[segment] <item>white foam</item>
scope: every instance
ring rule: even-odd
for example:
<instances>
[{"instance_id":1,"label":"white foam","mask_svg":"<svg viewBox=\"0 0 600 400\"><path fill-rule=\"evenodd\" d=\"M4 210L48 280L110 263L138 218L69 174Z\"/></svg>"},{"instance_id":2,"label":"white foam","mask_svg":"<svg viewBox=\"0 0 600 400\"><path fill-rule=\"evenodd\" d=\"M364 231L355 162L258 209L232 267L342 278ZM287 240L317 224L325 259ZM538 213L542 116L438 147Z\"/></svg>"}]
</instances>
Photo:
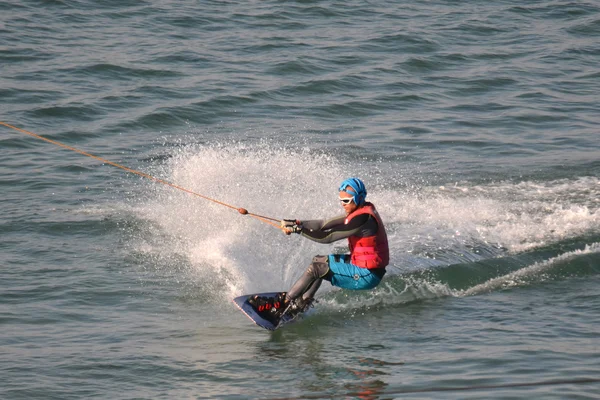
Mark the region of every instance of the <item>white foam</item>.
<instances>
[{"instance_id":1,"label":"white foam","mask_svg":"<svg viewBox=\"0 0 600 400\"><path fill-rule=\"evenodd\" d=\"M565 253L558 256L542 262L536 263L503 276L491 279L486 282L463 291L455 291L454 294L458 296L469 296L517 286L521 286L537 282L546 280L545 272L549 270L558 264L569 260L583 254L596 253L600 252L600 243L595 243L590 245L586 245L584 249Z\"/></svg>"},{"instance_id":2,"label":"white foam","mask_svg":"<svg viewBox=\"0 0 600 400\"><path fill-rule=\"evenodd\" d=\"M205 271L200 275L205 279L224 280L231 296L249 292L285 290L307 265L314 254L320 253L327 254L332 248L303 240L298 235L286 236L279 230L228 208L191 195L176 191L163 185L155 185L147 195L150 199L137 206L136 213L161 228L160 232L170 238L161 251L175 251L185 256L195 269ZM164 174L168 180L198 193L255 213L280 218L317 218L324 214L332 215L341 211L337 206L336 188L342 174L335 161L322 154L317 154L305 149L294 150L263 145L252 147L238 144L226 146L192 146L179 149L164 167Z\"/></svg>"},{"instance_id":3,"label":"white foam","mask_svg":"<svg viewBox=\"0 0 600 400\"><path fill-rule=\"evenodd\" d=\"M600 181L592 176L570 180L560 180L540 183L525 182L514 184L509 182L480 185L466 183L432 187L425 186L412 193L388 190L373 194L372 199L376 202L381 213L389 224L393 233L391 240L392 247L405 254L429 254L431 258L442 256L449 250L456 256L447 263L477 260L478 252L485 258L507 251L517 253L553 243L597 230L600 225Z\"/></svg>"},{"instance_id":4,"label":"white foam","mask_svg":"<svg viewBox=\"0 0 600 400\"><path fill-rule=\"evenodd\" d=\"M391 274L427 267L479 260L511 252L518 252L584 234L600 227L600 180L592 177L542 182L475 184L464 182L440 186L414 185L395 175L392 168L381 168L378 161L361 161L359 166L346 163L333 155L304 148L293 148L267 142L246 144L229 142L224 144L182 146L174 149L171 158L152 172L172 182L194 191L255 213L280 218L312 219L329 217L342 213L337 200L337 188L341 180L356 174L364 179L369 190L369 200L376 204L386 224L391 247ZM192 270L191 279L213 279L224 283L228 297L249 292L286 290L306 267L314 254L328 254L334 246L320 245L294 235L287 237L278 230L235 211L162 185L149 185L133 210L138 216L150 222L144 243L150 243L153 252L177 254L172 260L187 259ZM432 288L433 293L446 289Z\"/></svg>"},{"instance_id":5,"label":"white foam","mask_svg":"<svg viewBox=\"0 0 600 400\"><path fill-rule=\"evenodd\" d=\"M548 274L555 267L581 255L595 253L600 253L600 243L592 243L583 249L565 253L541 262L536 263L505 275L491 279L483 283L464 290L455 290L445 283L425 278L403 277L405 285L402 289L397 288L398 280L392 284L388 281L384 280L380 286L370 292L363 292L358 296L347 296L342 301L338 296L324 302L331 309L343 310L376 306L380 304L389 305L405 304L421 300L428 300L447 297L461 297L477 295L513 287L517 287L529 285L544 281L550 278Z\"/></svg>"}]
</instances>

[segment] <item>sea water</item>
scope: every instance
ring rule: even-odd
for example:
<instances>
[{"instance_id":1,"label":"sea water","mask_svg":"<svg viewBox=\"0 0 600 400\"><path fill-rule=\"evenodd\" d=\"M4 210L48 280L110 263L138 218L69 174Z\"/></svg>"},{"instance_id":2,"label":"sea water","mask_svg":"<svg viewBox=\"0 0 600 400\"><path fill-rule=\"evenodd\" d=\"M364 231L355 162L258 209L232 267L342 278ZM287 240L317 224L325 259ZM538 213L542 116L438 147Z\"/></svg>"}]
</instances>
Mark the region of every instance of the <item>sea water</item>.
<instances>
[{"instance_id":1,"label":"sea water","mask_svg":"<svg viewBox=\"0 0 600 400\"><path fill-rule=\"evenodd\" d=\"M600 72L600 5L591 1L388 2L338 1L29 1L0 3L0 120L175 184L228 205L232 209L0 126L0 397L4 399L397 398L591 399L600 397ZM378 289L352 293L323 284L313 314L272 334L252 324L231 302L232 297L253 292L287 290L317 254L345 251L345 244L319 245L237 213L236 208L275 218L320 219L343 213L336 196L339 183L350 175L362 178L387 227L392 263Z\"/></svg>"}]
</instances>

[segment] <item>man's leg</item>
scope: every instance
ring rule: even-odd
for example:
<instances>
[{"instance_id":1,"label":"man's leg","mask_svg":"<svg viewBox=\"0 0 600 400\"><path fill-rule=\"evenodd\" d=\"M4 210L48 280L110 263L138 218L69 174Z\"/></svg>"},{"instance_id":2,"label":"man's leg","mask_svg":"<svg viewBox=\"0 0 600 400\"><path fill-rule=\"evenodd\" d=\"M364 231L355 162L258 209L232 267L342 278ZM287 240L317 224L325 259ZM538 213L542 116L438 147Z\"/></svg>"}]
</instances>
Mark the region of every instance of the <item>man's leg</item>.
<instances>
[{"instance_id":1,"label":"man's leg","mask_svg":"<svg viewBox=\"0 0 600 400\"><path fill-rule=\"evenodd\" d=\"M307 300L312 299L319 288L323 278L326 278L329 272L328 256L315 256L307 269L287 293L286 299L293 300L302 296L303 300Z\"/></svg>"},{"instance_id":2,"label":"man's leg","mask_svg":"<svg viewBox=\"0 0 600 400\"><path fill-rule=\"evenodd\" d=\"M328 256L315 256L307 269L287 293L280 293L274 298L265 298L256 296L248 301L263 318L270 320L273 318L279 318L283 312L292 301L292 310L303 311L313 298L320 286L323 278L330 280L330 275L328 263Z\"/></svg>"},{"instance_id":3,"label":"man's leg","mask_svg":"<svg viewBox=\"0 0 600 400\"><path fill-rule=\"evenodd\" d=\"M313 299L316 293L320 287L323 280L322 278L315 280L309 287L307 291L302 295L302 300L307 301Z\"/></svg>"}]
</instances>

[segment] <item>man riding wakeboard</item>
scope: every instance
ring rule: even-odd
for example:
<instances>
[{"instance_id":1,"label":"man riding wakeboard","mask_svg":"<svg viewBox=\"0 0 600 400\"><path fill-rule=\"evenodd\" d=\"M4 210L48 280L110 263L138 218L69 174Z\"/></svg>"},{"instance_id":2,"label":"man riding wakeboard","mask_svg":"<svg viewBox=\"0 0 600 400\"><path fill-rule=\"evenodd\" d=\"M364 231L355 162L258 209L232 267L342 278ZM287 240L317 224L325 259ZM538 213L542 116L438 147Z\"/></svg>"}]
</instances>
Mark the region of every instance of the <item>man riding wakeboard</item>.
<instances>
[{"instance_id":1,"label":"man riding wakeboard","mask_svg":"<svg viewBox=\"0 0 600 400\"><path fill-rule=\"evenodd\" d=\"M389 251L387 237L384 225L374 205L366 201L367 191L363 182L357 178L350 178L342 182L339 188L339 199L346 214L327 220L314 220L302 221L291 219L281 220L281 226L286 229L287 234L296 233L306 238L319 243L330 243L347 238L350 254L333 254L326 256L317 255L304 273L295 283L288 292L282 292L273 298L255 296L248 301L268 320L276 320L287 310L291 312L302 312L309 308L323 280L327 280L334 286L354 290L372 289L378 285L386 272L385 268L389 262Z\"/></svg>"}]
</instances>

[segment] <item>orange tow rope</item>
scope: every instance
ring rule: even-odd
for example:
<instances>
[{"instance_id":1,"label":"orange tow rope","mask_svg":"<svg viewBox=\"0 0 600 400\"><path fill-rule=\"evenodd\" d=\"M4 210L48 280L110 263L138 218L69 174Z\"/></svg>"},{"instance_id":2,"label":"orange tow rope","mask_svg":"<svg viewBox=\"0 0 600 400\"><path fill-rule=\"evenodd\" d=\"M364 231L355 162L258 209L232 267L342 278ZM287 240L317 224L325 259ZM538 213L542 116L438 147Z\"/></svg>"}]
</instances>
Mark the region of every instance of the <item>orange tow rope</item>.
<instances>
[{"instance_id":1,"label":"orange tow rope","mask_svg":"<svg viewBox=\"0 0 600 400\"><path fill-rule=\"evenodd\" d=\"M220 205L236 210L243 215L248 215L270 225L271 225L286 232L288 231L272 221L280 222L277 219L248 212L246 209L237 207L200 194L180 186L139 171L129 168L119 164L64 144L41 136L36 134L0 121L0 125L3 125L9 128L61 147L81 154L95 159L107 164L111 165L126 171L132 173L185 192L202 198Z\"/></svg>"}]
</instances>

